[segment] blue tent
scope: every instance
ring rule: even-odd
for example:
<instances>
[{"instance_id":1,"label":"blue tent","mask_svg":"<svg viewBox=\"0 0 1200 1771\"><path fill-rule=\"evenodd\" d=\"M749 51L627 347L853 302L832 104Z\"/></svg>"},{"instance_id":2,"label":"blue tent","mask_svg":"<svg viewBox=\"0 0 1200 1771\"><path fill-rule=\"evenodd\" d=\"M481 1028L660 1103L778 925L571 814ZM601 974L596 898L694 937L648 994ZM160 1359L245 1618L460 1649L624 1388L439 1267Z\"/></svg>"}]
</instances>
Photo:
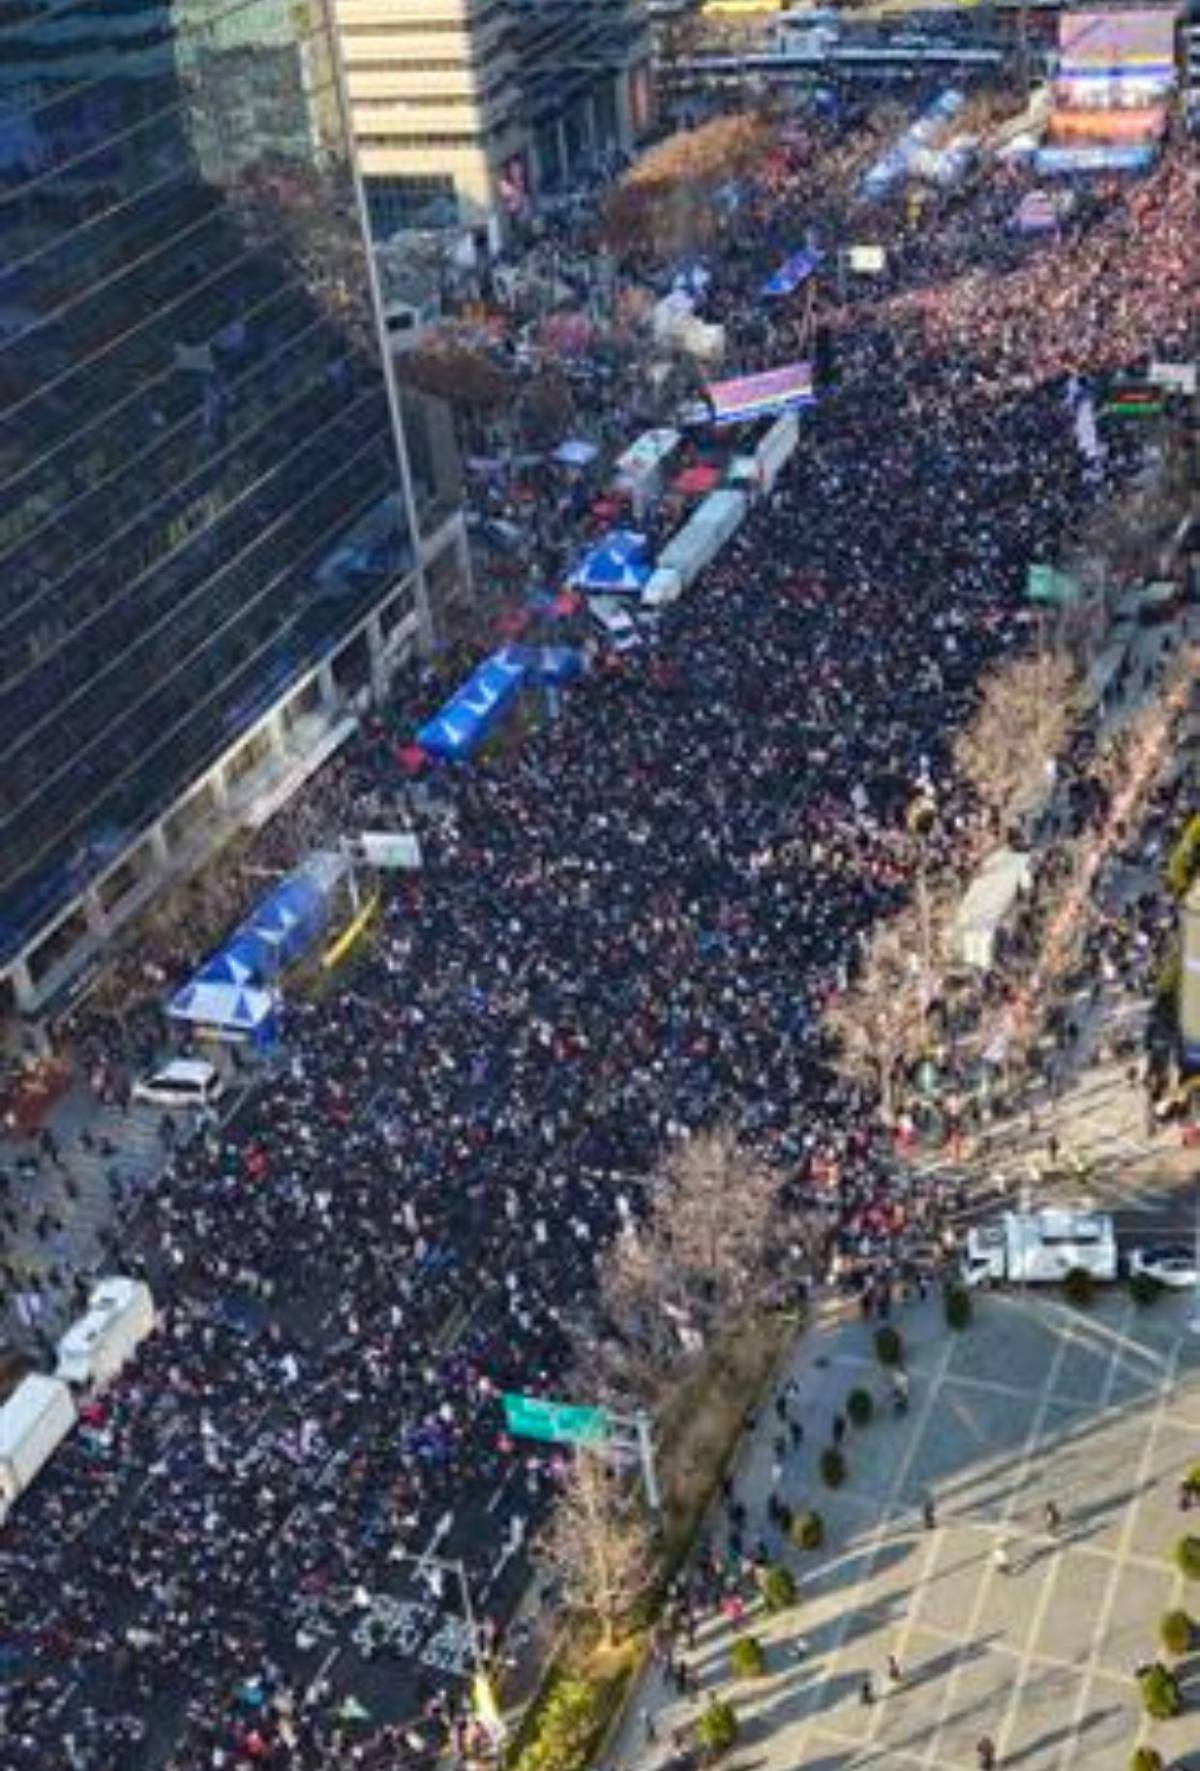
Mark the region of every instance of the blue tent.
<instances>
[{"instance_id":1,"label":"blue tent","mask_svg":"<svg viewBox=\"0 0 1200 1771\"><path fill-rule=\"evenodd\" d=\"M273 976L278 969L278 958L274 949L257 938L252 930L244 926L201 968L198 978L210 982L237 985L263 983Z\"/></svg>"},{"instance_id":2,"label":"blue tent","mask_svg":"<svg viewBox=\"0 0 1200 1771\"><path fill-rule=\"evenodd\" d=\"M540 685L559 686L574 680L583 674L584 662L582 653L576 648L562 646L518 647L525 656L530 680Z\"/></svg>"},{"instance_id":3,"label":"blue tent","mask_svg":"<svg viewBox=\"0 0 1200 1771\"><path fill-rule=\"evenodd\" d=\"M435 717L420 728L416 735L417 742L429 753L447 760L460 760L470 755L493 729L519 691L528 674L528 663L522 655L526 648L509 646L491 655L456 692Z\"/></svg>"},{"instance_id":4,"label":"blue tent","mask_svg":"<svg viewBox=\"0 0 1200 1771\"><path fill-rule=\"evenodd\" d=\"M790 256L762 286L761 294L770 297L790 294L804 283L820 265L823 256L817 249L805 248Z\"/></svg>"},{"instance_id":5,"label":"blue tent","mask_svg":"<svg viewBox=\"0 0 1200 1771\"><path fill-rule=\"evenodd\" d=\"M183 987L168 1003L168 1017L204 1027L226 1040L240 1042L248 1040L260 1045L270 1044L277 1035L278 998L270 991L200 978Z\"/></svg>"},{"instance_id":6,"label":"blue tent","mask_svg":"<svg viewBox=\"0 0 1200 1771\"><path fill-rule=\"evenodd\" d=\"M639 594L652 575L653 566L648 557L648 544L645 536L635 531L613 530L585 556L571 579L572 584L582 589L612 593Z\"/></svg>"},{"instance_id":7,"label":"blue tent","mask_svg":"<svg viewBox=\"0 0 1200 1771\"><path fill-rule=\"evenodd\" d=\"M327 919L328 895L316 878L302 870L288 876L256 908L239 933L249 935L278 954L276 969L297 957L308 945Z\"/></svg>"}]
</instances>

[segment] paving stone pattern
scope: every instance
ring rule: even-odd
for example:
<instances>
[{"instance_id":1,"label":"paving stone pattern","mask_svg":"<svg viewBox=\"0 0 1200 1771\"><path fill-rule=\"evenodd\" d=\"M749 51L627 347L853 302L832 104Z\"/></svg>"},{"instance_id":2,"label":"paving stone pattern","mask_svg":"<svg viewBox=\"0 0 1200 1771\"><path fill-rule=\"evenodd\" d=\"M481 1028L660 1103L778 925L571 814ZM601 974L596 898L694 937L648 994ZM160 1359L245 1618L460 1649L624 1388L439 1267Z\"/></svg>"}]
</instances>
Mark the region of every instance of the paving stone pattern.
<instances>
[{"instance_id":1,"label":"paving stone pattern","mask_svg":"<svg viewBox=\"0 0 1200 1771\"><path fill-rule=\"evenodd\" d=\"M825 1516L828 1543L818 1554L785 1553L800 1579L800 1604L779 1618L754 1617L751 1627L767 1648L768 1676L756 1682L730 1680L728 1626L708 1620L689 1659L702 1677L702 1696L717 1688L734 1699L743 1729L730 1771L857 1771L867 1767L970 1771L981 1736L993 1738L1004 1771L1127 1771L1134 1745L1157 1745L1173 1771L1200 1766L1200 1656L1188 1668L1189 1711L1171 1724L1142 1724L1132 1670L1157 1655L1157 1620L1174 1604L1200 1611L1200 1587L1186 1594L1169 1550L1193 1518L1178 1511L1177 1484L1185 1466L1200 1459L1200 1336L1188 1329L1191 1299L1176 1294L1141 1312L1115 1292L1086 1314L1032 1293L984 1296L974 1326L959 1336L945 1330L938 1303L914 1307L901 1319L909 1350L911 1408L899 1419L886 1407L866 1429L847 1433L848 1483L836 1493L821 1486L816 1461L850 1387L865 1382L883 1402L887 1382L874 1360L869 1327L842 1315L807 1334L795 1357L805 1441L786 1466L781 1491L792 1507L815 1505ZM643 1714L649 1708L661 1743L698 1711L696 1702L668 1696L653 1673L634 1702L612 1763L626 1771L650 1771L669 1757L668 1745L646 1746ZM769 1491L775 1421L767 1415L737 1481L756 1536ZM889 1653L899 1661L903 1683L889 1691L885 1677ZM1061 1527L1049 1535L1043 1511L1052 1498L1062 1513ZM925 1529L920 1510L926 1494L936 1501L936 1528ZM864 1706L859 1692L870 1673L877 1701ZM996 1567L998 1542L1006 1545L1012 1571Z\"/></svg>"}]
</instances>

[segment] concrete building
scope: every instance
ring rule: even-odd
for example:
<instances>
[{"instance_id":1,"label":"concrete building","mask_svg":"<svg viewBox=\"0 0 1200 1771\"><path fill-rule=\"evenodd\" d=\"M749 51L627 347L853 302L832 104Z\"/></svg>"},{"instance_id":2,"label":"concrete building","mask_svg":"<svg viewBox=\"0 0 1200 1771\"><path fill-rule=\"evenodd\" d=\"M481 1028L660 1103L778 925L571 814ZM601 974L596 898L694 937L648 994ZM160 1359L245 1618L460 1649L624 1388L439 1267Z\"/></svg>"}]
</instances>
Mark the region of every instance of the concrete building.
<instances>
[{"instance_id":1,"label":"concrete building","mask_svg":"<svg viewBox=\"0 0 1200 1771\"><path fill-rule=\"evenodd\" d=\"M630 148L650 116L650 42L641 0L335 0L354 127L373 229L380 238L411 227L448 226L474 232L482 244L499 240L506 216L524 211L531 200L561 189L606 150Z\"/></svg>"},{"instance_id":2,"label":"concrete building","mask_svg":"<svg viewBox=\"0 0 1200 1771\"><path fill-rule=\"evenodd\" d=\"M26 0L0 17L0 486L0 1006L35 1013L57 1005L114 934L168 881L197 867L237 828L263 822L352 728L356 708L385 691L399 659L434 638L443 603L470 580L464 529L432 445L413 483L369 255L328 0Z\"/></svg>"}]
</instances>

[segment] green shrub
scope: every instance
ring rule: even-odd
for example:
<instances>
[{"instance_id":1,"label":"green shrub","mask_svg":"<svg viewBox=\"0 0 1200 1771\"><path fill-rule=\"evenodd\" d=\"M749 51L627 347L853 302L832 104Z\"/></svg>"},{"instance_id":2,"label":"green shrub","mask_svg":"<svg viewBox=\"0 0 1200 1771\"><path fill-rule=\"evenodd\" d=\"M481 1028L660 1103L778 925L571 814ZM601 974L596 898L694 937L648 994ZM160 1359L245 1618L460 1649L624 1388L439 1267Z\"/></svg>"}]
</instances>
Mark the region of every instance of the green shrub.
<instances>
[{"instance_id":1,"label":"green shrub","mask_svg":"<svg viewBox=\"0 0 1200 1771\"><path fill-rule=\"evenodd\" d=\"M736 1677L749 1678L762 1677L766 1671L766 1661L764 1651L758 1638L753 1636L743 1636L735 1639L730 1654L732 1672Z\"/></svg>"},{"instance_id":2,"label":"green shrub","mask_svg":"<svg viewBox=\"0 0 1200 1771\"><path fill-rule=\"evenodd\" d=\"M732 1705L726 1700L712 1699L698 1719L696 1731L700 1743L708 1753L715 1755L728 1751L736 1742L738 1735L738 1725L736 1713Z\"/></svg>"},{"instance_id":3,"label":"green shrub","mask_svg":"<svg viewBox=\"0 0 1200 1771\"><path fill-rule=\"evenodd\" d=\"M846 1461L838 1446L829 1446L822 1451L820 1459L820 1471L823 1481L831 1488L838 1488L844 1483L847 1473Z\"/></svg>"},{"instance_id":4,"label":"green shrub","mask_svg":"<svg viewBox=\"0 0 1200 1771\"><path fill-rule=\"evenodd\" d=\"M1162 1293L1163 1288L1160 1281L1151 1274L1144 1272L1138 1272L1131 1275L1128 1282L1128 1288L1131 1299L1139 1306L1146 1307L1154 1303Z\"/></svg>"},{"instance_id":5,"label":"green shrub","mask_svg":"<svg viewBox=\"0 0 1200 1771\"><path fill-rule=\"evenodd\" d=\"M865 1427L871 1420L874 1410L874 1400L868 1389L857 1387L849 1393L846 1403L846 1412L851 1422L858 1427Z\"/></svg>"},{"instance_id":6,"label":"green shrub","mask_svg":"<svg viewBox=\"0 0 1200 1771\"><path fill-rule=\"evenodd\" d=\"M601 1721L599 1688L579 1678L563 1677L556 1684L542 1707L534 1736L517 1761L517 1771L569 1771L582 1762L594 1744Z\"/></svg>"},{"instance_id":7,"label":"green shrub","mask_svg":"<svg viewBox=\"0 0 1200 1771\"><path fill-rule=\"evenodd\" d=\"M1165 1650L1176 1657L1187 1653L1191 1646L1193 1635L1193 1623L1188 1613L1181 1609L1174 1609L1164 1614L1160 1621L1159 1632L1161 1641Z\"/></svg>"},{"instance_id":8,"label":"green shrub","mask_svg":"<svg viewBox=\"0 0 1200 1771\"><path fill-rule=\"evenodd\" d=\"M1189 1467L1184 1478L1184 1484L1191 1493L1200 1495L1200 1462Z\"/></svg>"},{"instance_id":9,"label":"green shrub","mask_svg":"<svg viewBox=\"0 0 1200 1771\"><path fill-rule=\"evenodd\" d=\"M796 1547L806 1551L815 1551L822 1547L825 1537L825 1528L822 1514L813 1510L807 1510L794 1517L791 1529L791 1538Z\"/></svg>"},{"instance_id":10,"label":"green shrub","mask_svg":"<svg viewBox=\"0 0 1200 1771\"><path fill-rule=\"evenodd\" d=\"M1152 1747L1142 1746L1135 1749L1131 1760L1130 1771L1164 1771L1164 1762L1159 1752Z\"/></svg>"},{"instance_id":11,"label":"green shrub","mask_svg":"<svg viewBox=\"0 0 1200 1771\"><path fill-rule=\"evenodd\" d=\"M963 1331L970 1325L973 1315L973 1301L970 1293L964 1286L952 1285L947 1288L944 1297L944 1313L947 1326L956 1331Z\"/></svg>"},{"instance_id":12,"label":"green shrub","mask_svg":"<svg viewBox=\"0 0 1200 1771\"><path fill-rule=\"evenodd\" d=\"M1166 1668L1156 1662L1139 1675L1139 1683L1144 1709L1148 1715L1157 1720L1168 1720L1179 1714L1182 1707L1182 1696L1178 1679Z\"/></svg>"},{"instance_id":13,"label":"green shrub","mask_svg":"<svg viewBox=\"0 0 1200 1771\"><path fill-rule=\"evenodd\" d=\"M1194 815L1185 826L1175 847L1169 856L1166 871L1167 880L1172 893L1178 898L1182 898L1187 892L1200 864L1200 815Z\"/></svg>"},{"instance_id":14,"label":"green shrub","mask_svg":"<svg viewBox=\"0 0 1200 1771\"><path fill-rule=\"evenodd\" d=\"M762 1581L762 1594L764 1605L768 1612L775 1613L785 1610L796 1602L796 1581L790 1570L782 1564L776 1564L768 1569Z\"/></svg>"},{"instance_id":15,"label":"green shrub","mask_svg":"<svg viewBox=\"0 0 1200 1771\"><path fill-rule=\"evenodd\" d=\"M878 1360L883 1366L892 1367L902 1365L904 1357L904 1349L902 1337L897 1329L889 1324L885 1324L877 1329L875 1336L875 1349Z\"/></svg>"},{"instance_id":16,"label":"green shrub","mask_svg":"<svg viewBox=\"0 0 1200 1771\"><path fill-rule=\"evenodd\" d=\"M1182 973L1182 958L1178 939L1173 944L1157 973L1154 982L1154 993L1160 1003L1173 1004L1178 995Z\"/></svg>"},{"instance_id":17,"label":"green shrub","mask_svg":"<svg viewBox=\"0 0 1200 1771\"><path fill-rule=\"evenodd\" d=\"M1093 1303L1095 1296L1095 1280L1092 1274L1084 1268L1074 1267L1067 1271L1062 1280L1064 1295L1068 1303L1078 1308L1087 1308Z\"/></svg>"},{"instance_id":18,"label":"green shrub","mask_svg":"<svg viewBox=\"0 0 1200 1771\"><path fill-rule=\"evenodd\" d=\"M1200 1580L1200 1537L1193 1535L1186 1535L1179 1540L1175 1546L1174 1557L1177 1567L1186 1578Z\"/></svg>"}]
</instances>

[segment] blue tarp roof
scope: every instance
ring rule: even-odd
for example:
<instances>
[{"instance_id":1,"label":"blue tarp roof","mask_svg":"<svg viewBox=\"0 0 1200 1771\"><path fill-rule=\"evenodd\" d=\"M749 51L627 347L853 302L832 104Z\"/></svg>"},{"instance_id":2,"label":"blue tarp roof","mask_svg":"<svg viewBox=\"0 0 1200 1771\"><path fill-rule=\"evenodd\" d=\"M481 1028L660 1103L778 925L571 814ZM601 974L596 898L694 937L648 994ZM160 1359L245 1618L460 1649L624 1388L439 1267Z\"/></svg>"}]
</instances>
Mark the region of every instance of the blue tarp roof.
<instances>
[{"instance_id":1,"label":"blue tarp roof","mask_svg":"<svg viewBox=\"0 0 1200 1771\"><path fill-rule=\"evenodd\" d=\"M805 248L790 256L762 286L761 293L765 296L781 296L791 293L808 279L821 263L823 255L817 249Z\"/></svg>"},{"instance_id":2,"label":"blue tarp roof","mask_svg":"<svg viewBox=\"0 0 1200 1771\"><path fill-rule=\"evenodd\" d=\"M528 673L528 665L521 653L527 649L510 645L491 655L456 692L435 717L419 729L415 739L429 753L451 761L470 756L497 723L518 692Z\"/></svg>"},{"instance_id":3,"label":"blue tarp roof","mask_svg":"<svg viewBox=\"0 0 1200 1771\"><path fill-rule=\"evenodd\" d=\"M590 550L572 576L571 584L586 590L633 593L639 592L653 573L646 537L638 532L620 529L612 531Z\"/></svg>"},{"instance_id":4,"label":"blue tarp roof","mask_svg":"<svg viewBox=\"0 0 1200 1771\"><path fill-rule=\"evenodd\" d=\"M267 1027L276 1011L277 1005L274 995L269 991L199 978L184 987L168 1003L168 1013L171 1017L218 1028L238 1034L260 1033Z\"/></svg>"},{"instance_id":5,"label":"blue tarp roof","mask_svg":"<svg viewBox=\"0 0 1200 1771\"><path fill-rule=\"evenodd\" d=\"M199 971L191 983L241 987L268 984L308 947L327 921L331 896L347 868L345 858L332 852L315 851L301 868L281 880Z\"/></svg>"},{"instance_id":6,"label":"blue tarp roof","mask_svg":"<svg viewBox=\"0 0 1200 1771\"><path fill-rule=\"evenodd\" d=\"M562 646L514 647L524 654L531 681L546 685L560 685L576 679L583 673L584 663L582 653L576 648Z\"/></svg>"},{"instance_id":7,"label":"blue tarp roof","mask_svg":"<svg viewBox=\"0 0 1200 1771\"><path fill-rule=\"evenodd\" d=\"M264 980L273 975L278 968L276 951L243 927L207 962L198 975L198 980L238 985Z\"/></svg>"}]
</instances>

